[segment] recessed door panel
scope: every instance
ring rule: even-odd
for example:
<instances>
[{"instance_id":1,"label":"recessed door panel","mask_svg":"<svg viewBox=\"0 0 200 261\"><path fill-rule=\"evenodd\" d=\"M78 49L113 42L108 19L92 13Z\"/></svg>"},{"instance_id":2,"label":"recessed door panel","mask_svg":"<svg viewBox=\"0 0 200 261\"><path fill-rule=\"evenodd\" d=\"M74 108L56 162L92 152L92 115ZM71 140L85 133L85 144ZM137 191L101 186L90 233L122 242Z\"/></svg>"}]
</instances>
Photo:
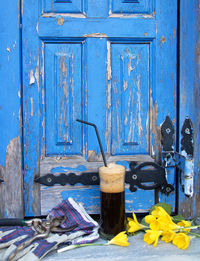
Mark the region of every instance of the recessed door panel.
<instances>
[{"instance_id":1,"label":"recessed door panel","mask_svg":"<svg viewBox=\"0 0 200 261\"><path fill-rule=\"evenodd\" d=\"M149 136L149 108L150 76L150 45L147 43L112 43L111 48L112 91L112 146L112 155L134 154L141 153L147 154L149 150L148 146Z\"/></svg>"},{"instance_id":2,"label":"recessed door panel","mask_svg":"<svg viewBox=\"0 0 200 261\"><path fill-rule=\"evenodd\" d=\"M43 12L48 13L82 13L84 12L84 8L85 0L42 0L43 6Z\"/></svg>"},{"instance_id":3,"label":"recessed door panel","mask_svg":"<svg viewBox=\"0 0 200 261\"><path fill-rule=\"evenodd\" d=\"M145 13L150 13L152 9L152 7L153 1L145 0L112 0L112 13L119 14L128 14Z\"/></svg>"},{"instance_id":4,"label":"recessed door panel","mask_svg":"<svg viewBox=\"0 0 200 261\"><path fill-rule=\"evenodd\" d=\"M82 130L81 126L74 127L74 123L76 119L81 117L82 113L82 96L84 87L82 84L82 43L47 43L44 50L45 58L45 103L46 107L45 116L46 122L45 126L46 138L46 155L64 155L75 154L80 155L82 147Z\"/></svg>"}]
</instances>

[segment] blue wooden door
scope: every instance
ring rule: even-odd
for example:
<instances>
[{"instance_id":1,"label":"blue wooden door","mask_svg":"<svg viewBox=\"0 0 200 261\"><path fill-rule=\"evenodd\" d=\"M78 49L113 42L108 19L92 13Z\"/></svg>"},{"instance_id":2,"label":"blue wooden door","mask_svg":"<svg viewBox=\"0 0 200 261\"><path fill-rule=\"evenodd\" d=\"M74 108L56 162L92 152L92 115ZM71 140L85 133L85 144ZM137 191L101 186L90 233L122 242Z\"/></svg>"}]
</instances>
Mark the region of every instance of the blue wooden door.
<instances>
[{"instance_id":1,"label":"blue wooden door","mask_svg":"<svg viewBox=\"0 0 200 261\"><path fill-rule=\"evenodd\" d=\"M99 186L84 186L78 183L74 186L57 184L51 187L46 186L35 183L34 178L51 173L55 175L72 172L78 174L85 172L98 171L98 167L103 165L97 140L93 128L82 125L76 121L77 117L97 124L108 162L117 162L123 164L128 168L128 161L134 161L141 162L154 160L160 163L161 159L161 145L160 126L168 115L176 127L177 109L177 77L176 73L177 55L177 0L103 0L99 1L87 0L32 0L23 2L22 31L23 39L22 43L23 53L23 87L24 165L25 205L26 215L44 214L62 199L71 196L76 200L83 203L89 213L99 213ZM140 212L146 211L154 204L155 192L139 190L133 194L126 186L126 209L128 213L133 210ZM158 194L160 200L169 202L175 208L175 191L168 196ZM168 182L176 186L175 172L171 171L168 176Z\"/></svg>"}]
</instances>

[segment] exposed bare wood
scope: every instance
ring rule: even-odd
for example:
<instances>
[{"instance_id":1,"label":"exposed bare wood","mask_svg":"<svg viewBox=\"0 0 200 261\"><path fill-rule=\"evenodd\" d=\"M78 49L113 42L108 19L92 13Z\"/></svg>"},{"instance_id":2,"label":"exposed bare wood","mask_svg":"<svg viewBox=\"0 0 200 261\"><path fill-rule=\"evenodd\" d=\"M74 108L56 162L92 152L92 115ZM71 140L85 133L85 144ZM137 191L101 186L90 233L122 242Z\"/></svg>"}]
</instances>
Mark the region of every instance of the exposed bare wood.
<instances>
[{"instance_id":1,"label":"exposed bare wood","mask_svg":"<svg viewBox=\"0 0 200 261\"><path fill-rule=\"evenodd\" d=\"M24 215L23 189L23 182L21 160L21 148L20 137L15 137L17 138L12 139L7 147L7 151L5 163L5 167L0 166L1 176L5 182L0 185L0 195L1 199L0 210L0 217L23 217Z\"/></svg>"},{"instance_id":2,"label":"exposed bare wood","mask_svg":"<svg viewBox=\"0 0 200 261\"><path fill-rule=\"evenodd\" d=\"M40 176L46 175L46 174L51 172L52 169L58 168L61 166L64 168L69 167L67 168L72 168L76 169L79 166L85 166L87 172L98 171L99 167L103 166L103 161L95 162L90 162L85 160L84 158L76 156L77 157L65 157L61 158L49 157L44 158L40 163ZM153 161L152 157L148 155L133 155L129 156L111 156L107 158L107 162L110 163L110 162L129 161L141 162L148 161ZM72 172L76 173L76 170ZM54 173L56 174L55 170Z\"/></svg>"}]
</instances>

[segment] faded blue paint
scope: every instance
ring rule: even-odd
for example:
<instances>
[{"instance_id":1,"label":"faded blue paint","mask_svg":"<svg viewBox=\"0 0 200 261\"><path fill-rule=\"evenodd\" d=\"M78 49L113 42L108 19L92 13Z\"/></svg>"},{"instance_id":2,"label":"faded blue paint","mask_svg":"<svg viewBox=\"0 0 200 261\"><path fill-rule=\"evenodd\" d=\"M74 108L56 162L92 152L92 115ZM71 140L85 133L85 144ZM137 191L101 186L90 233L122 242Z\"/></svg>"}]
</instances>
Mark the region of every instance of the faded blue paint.
<instances>
[{"instance_id":1,"label":"faded blue paint","mask_svg":"<svg viewBox=\"0 0 200 261\"><path fill-rule=\"evenodd\" d=\"M8 218L8 215L6 210L4 213L4 218Z\"/></svg>"},{"instance_id":2,"label":"faded blue paint","mask_svg":"<svg viewBox=\"0 0 200 261\"><path fill-rule=\"evenodd\" d=\"M81 203L85 207L89 214L90 213L95 213L96 209L99 213L100 201L100 195L99 186L94 186L91 190L91 187L87 189L79 187L78 193L77 194L77 190L68 190L61 192L62 199L67 199L65 198L71 197L76 201Z\"/></svg>"},{"instance_id":3,"label":"faded blue paint","mask_svg":"<svg viewBox=\"0 0 200 261\"><path fill-rule=\"evenodd\" d=\"M179 113L180 119L179 127L180 131L187 116L193 122L194 136L194 196L190 199L185 196L180 185L179 188L179 205L178 203L179 210L183 212L185 216L192 217L200 214L200 206L199 202L200 196L200 139L199 131L200 121L200 63L199 45L200 41L199 29L200 25L199 2L198 0L192 1L184 0L180 2L180 73L180 111ZM181 151L181 134L179 137L179 148Z\"/></svg>"},{"instance_id":4,"label":"faded blue paint","mask_svg":"<svg viewBox=\"0 0 200 261\"><path fill-rule=\"evenodd\" d=\"M137 41L130 41L130 43L123 43L123 40L111 42L111 58L112 78L111 82L112 88L112 94L111 92L112 100L111 102L112 106L111 113L112 123L111 146L112 155L122 155L127 154L131 155L136 154L145 154L149 153L148 142L149 123L147 127L147 119L149 119L149 102L150 84L149 80L151 76L150 73L150 42L140 42L137 38Z\"/></svg>"},{"instance_id":5,"label":"faded blue paint","mask_svg":"<svg viewBox=\"0 0 200 261\"><path fill-rule=\"evenodd\" d=\"M5 162L7 147L10 141L14 138L21 135L20 128L20 119L21 115L20 108L21 99L20 68L20 31L19 27L20 23L20 17L18 7L19 3L15 0L12 0L7 3L2 1L1 5L1 12L0 17L1 21L0 26L0 52L1 56L0 63L0 76L1 82L0 87L1 91L0 100L0 160L0 166L5 166Z\"/></svg>"},{"instance_id":6,"label":"faded blue paint","mask_svg":"<svg viewBox=\"0 0 200 261\"><path fill-rule=\"evenodd\" d=\"M36 29L37 27L37 19L39 12L39 1L30 0L32 1L22 1L23 5L23 11L22 20L23 24L22 29L22 33L23 37L22 42L22 51L23 49L22 57L23 73L22 71L23 83L23 108L24 146L24 189L25 211L25 215L40 215L40 198L39 187L34 182L34 177L39 175L39 171L40 149L40 135L39 131L40 121L39 114L40 116L40 95L42 90L39 85L41 75L39 66L40 66L39 54L38 52L40 45Z\"/></svg>"},{"instance_id":7,"label":"faded blue paint","mask_svg":"<svg viewBox=\"0 0 200 261\"><path fill-rule=\"evenodd\" d=\"M115 163L123 166L126 168L127 171L129 168L129 163L131 162L125 161L118 161Z\"/></svg>"},{"instance_id":8,"label":"faded blue paint","mask_svg":"<svg viewBox=\"0 0 200 261\"><path fill-rule=\"evenodd\" d=\"M69 155L82 155L82 145L83 141L82 126L75 121L78 118L82 118L82 94L84 90L81 79L82 75L82 60L81 56L84 43L75 41L74 43L46 43L45 46L45 89L46 123L46 155L58 155L62 154Z\"/></svg>"},{"instance_id":9,"label":"faded blue paint","mask_svg":"<svg viewBox=\"0 0 200 261\"><path fill-rule=\"evenodd\" d=\"M53 168L51 170L52 173L68 172L70 171L75 172L82 172L87 170L85 166L84 165L80 165L77 167L73 167L75 168L69 167L63 167L61 166Z\"/></svg>"},{"instance_id":10,"label":"faded blue paint","mask_svg":"<svg viewBox=\"0 0 200 261\"><path fill-rule=\"evenodd\" d=\"M157 126L160 126L168 115L173 122L175 129L176 133L177 113L177 46L177 5L177 1L156 1L157 34L156 43L156 48L153 54L155 59L155 66L153 70L155 70L155 76L153 80L152 99L154 110L157 114L156 118ZM166 202L172 205L174 210L176 198L176 193L174 192L169 195L169 196L159 193L159 200L162 202ZM173 185L176 190L176 181L176 171L173 169L167 169L167 177L168 183ZM156 139L160 139L158 129L153 131L154 137L154 141L153 146L156 157L158 157L159 146Z\"/></svg>"},{"instance_id":11,"label":"faded blue paint","mask_svg":"<svg viewBox=\"0 0 200 261\"><path fill-rule=\"evenodd\" d=\"M76 201L81 203L90 214L95 214L100 213L100 193L99 186L87 187L83 188L80 183L80 185L78 188L78 192L77 194L77 190L68 188L69 189L62 192L61 191L61 195L62 199L67 199L65 198L71 197ZM143 212L143 211L147 212L150 206L154 205L154 201L153 194L154 196L154 191L146 191L145 194L145 198L144 202L142 199L144 196L144 191L139 189L134 193L130 192L130 191L127 187L125 190L125 204L126 212L128 213L132 213L133 211L138 212Z\"/></svg>"}]
</instances>

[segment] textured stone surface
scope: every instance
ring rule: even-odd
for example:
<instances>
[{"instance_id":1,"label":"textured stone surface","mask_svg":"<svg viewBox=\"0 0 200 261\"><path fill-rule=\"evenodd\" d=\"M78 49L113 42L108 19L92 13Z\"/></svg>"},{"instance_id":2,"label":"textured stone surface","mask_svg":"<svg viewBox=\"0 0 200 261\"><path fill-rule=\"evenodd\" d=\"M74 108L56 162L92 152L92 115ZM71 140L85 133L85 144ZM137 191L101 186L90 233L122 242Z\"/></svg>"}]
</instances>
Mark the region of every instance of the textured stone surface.
<instances>
[{"instance_id":1,"label":"textured stone surface","mask_svg":"<svg viewBox=\"0 0 200 261\"><path fill-rule=\"evenodd\" d=\"M200 238L193 238L188 249L184 251L179 249L175 246L171 244L167 244L161 241L160 240L158 244L155 248L151 245L147 245L143 240L143 232L133 237L129 237L130 247L107 246L103 246L85 247L79 248L61 253L54 252L42 260L47 261L57 261L61 260L63 261L67 260L74 261L81 260L98 261L102 260L107 261L114 260L118 261L137 260L144 261L148 260L161 261L159 260L166 261L172 260L181 261L186 261L190 260L195 261L200 261ZM105 242L101 238L98 242Z\"/></svg>"}]
</instances>

